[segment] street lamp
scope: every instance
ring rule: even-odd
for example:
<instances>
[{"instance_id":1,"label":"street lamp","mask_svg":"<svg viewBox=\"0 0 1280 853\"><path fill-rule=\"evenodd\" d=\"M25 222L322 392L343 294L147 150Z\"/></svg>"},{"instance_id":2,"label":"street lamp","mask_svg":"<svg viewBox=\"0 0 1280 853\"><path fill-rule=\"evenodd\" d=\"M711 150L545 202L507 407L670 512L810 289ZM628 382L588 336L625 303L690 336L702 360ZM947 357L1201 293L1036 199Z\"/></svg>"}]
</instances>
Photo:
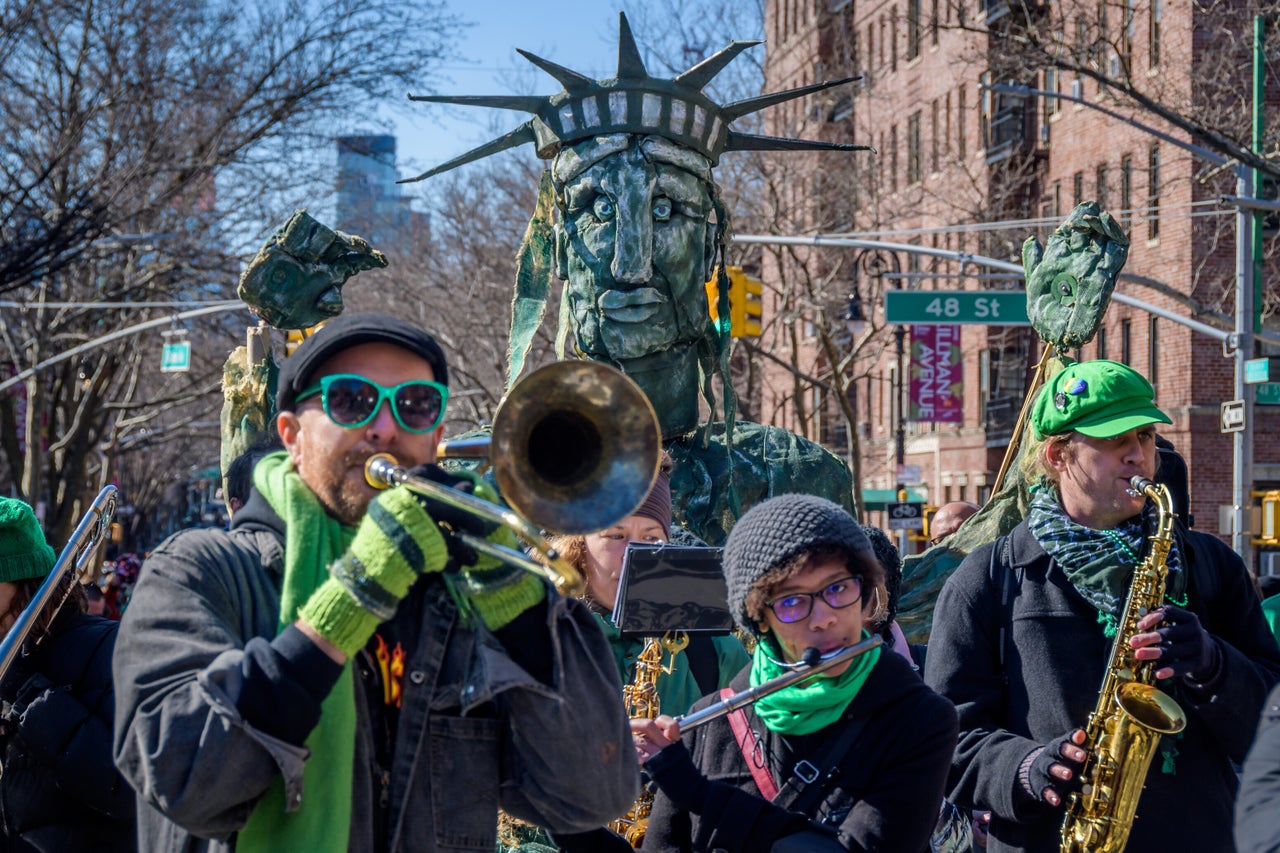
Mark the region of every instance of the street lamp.
<instances>
[{"instance_id":1,"label":"street lamp","mask_svg":"<svg viewBox=\"0 0 1280 853\"><path fill-rule=\"evenodd\" d=\"M1253 192L1253 172L1242 162L1177 138L1106 107L1077 96L1020 85L1002 84L981 84L980 87L997 93L1023 97L1036 96L1061 99L1090 108L1190 153L1215 166L1232 166L1236 180L1236 255L1235 330L1224 343L1224 355L1230 347L1234 361L1234 398L1244 401L1246 428L1233 433L1233 506L1232 547L1250 565L1249 537L1246 525L1247 504L1252 486L1253 437L1252 433L1254 396L1245 381L1245 363L1254 350L1253 317L1253 301L1252 214L1248 212Z\"/></svg>"},{"instance_id":2,"label":"street lamp","mask_svg":"<svg viewBox=\"0 0 1280 853\"><path fill-rule=\"evenodd\" d=\"M904 392L905 326L897 324L894 331L896 365L892 412L895 425L895 495L901 500L905 488L901 478L905 460L905 419ZM851 298L850 309L852 313L854 297L861 303L860 291L858 285L860 274L864 273L874 282L882 282L891 269L893 274L891 280L896 288L901 288L901 263L897 253L873 249L861 249L854 255L852 266L854 277L854 294ZM899 533L899 551L905 555L909 542L909 532L902 529ZM873 286L873 292L883 292L883 287Z\"/></svg>"}]
</instances>

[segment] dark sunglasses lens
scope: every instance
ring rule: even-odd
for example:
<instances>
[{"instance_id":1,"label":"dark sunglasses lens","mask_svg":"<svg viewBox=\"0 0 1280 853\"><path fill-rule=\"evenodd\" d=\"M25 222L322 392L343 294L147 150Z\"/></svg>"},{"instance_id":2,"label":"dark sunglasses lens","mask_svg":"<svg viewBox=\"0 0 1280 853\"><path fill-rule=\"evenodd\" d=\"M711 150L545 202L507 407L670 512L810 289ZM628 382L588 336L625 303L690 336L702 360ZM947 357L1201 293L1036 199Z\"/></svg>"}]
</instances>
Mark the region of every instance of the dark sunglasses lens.
<instances>
[{"instance_id":1,"label":"dark sunglasses lens","mask_svg":"<svg viewBox=\"0 0 1280 853\"><path fill-rule=\"evenodd\" d=\"M378 390L367 381L353 378L341 378L329 383L325 401L327 414L336 423L343 425L357 425L369 417L378 401L379 397Z\"/></svg>"},{"instance_id":2,"label":"dark sunglasses lens","mask_svg":"<svg viewBox=\"0 0 1280 853\"><path fill-rule=\"evenodd\" d=\"M395 398L396 407L403 425L409 429L428 430L434 426L441 412L442 397L438 389L428 384L412 384L399 389Z\"/></svg>"}]
</instances>

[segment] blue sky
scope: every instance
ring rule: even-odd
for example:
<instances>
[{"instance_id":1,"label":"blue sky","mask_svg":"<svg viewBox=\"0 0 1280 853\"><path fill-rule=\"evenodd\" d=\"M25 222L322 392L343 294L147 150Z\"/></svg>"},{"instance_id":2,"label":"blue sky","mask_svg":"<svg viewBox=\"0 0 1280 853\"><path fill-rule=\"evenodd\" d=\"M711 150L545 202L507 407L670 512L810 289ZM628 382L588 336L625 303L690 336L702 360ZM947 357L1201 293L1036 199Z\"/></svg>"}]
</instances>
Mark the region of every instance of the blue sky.
<instances>
[{"instance_id":1,"label":"blue sky","mask_svg":"<svg viewBox=\"0 0 1280 853\"><path fill-rule=\"evenodd\" d=\"M445 76L432 80L420 93L474 95L522 93L553 94L560 85L515 53L516 46L597 78L614 76L619 6L598 0L499 0L449 0L454 12L472 23L456 46L460 59L449 61L442 70ZM528 117L522 113L415 103L388 115L398 139L398 157L402 176L434 166L515 127Z\"/></svg>"}]
</instances>

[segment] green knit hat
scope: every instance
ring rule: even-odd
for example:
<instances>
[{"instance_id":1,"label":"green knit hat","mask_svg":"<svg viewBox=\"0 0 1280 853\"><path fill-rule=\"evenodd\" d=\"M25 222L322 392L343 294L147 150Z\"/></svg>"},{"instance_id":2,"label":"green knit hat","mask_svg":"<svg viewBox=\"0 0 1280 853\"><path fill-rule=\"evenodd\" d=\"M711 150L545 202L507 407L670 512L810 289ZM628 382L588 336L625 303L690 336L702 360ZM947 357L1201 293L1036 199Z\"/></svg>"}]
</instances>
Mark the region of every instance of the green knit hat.
<instances>
[{"instance_id":1,"label":"green knit hat","mask_svg":"<svg viewBox=\"0 0 1280 853\"><path fill-rule=\"evenodd\" d=\"M21 500L0 497L0 582L10 582L43 577L49 573L56 560L55 551L47 542L30 506Z\"/></svg>"}]
</instances>

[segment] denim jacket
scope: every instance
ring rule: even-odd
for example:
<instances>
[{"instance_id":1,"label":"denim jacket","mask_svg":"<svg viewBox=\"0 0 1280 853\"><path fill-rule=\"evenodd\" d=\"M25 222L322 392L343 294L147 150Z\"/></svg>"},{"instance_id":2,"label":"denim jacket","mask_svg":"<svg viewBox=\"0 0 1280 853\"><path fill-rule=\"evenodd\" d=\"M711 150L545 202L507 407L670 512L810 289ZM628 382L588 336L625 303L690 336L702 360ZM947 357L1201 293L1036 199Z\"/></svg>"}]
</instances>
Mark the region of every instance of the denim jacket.
<instances>
[{"instance_id":1,"label":"denim jacket","mask_svg":"<svg viewBox=\"0 0 1280 853\"><path fill-rule=\"evenodd\" d=\"M305 802L301 770L309 752L301 745L319 717L319 700L297 683L298 666L276 638L283 553L282 523L256 494L237 515L233 530L187 530L168 539L148 558L120 631L114 658L117 703L115 754L118 767L139 793L139 850L233 850L235 835L277 776L283 775L288 802ZM548 687L516 664L493 634L465 627L440 577L427 577L409 594L421 596L417 640L407 664L391 778L379 780L390 800L387 850L493 851L497 808L562 833L592 829L625 812L635 798L638 774L612 656L592 614L580 603L549 592L543 608L553 656ZM337 849L374 850L374 787L372 735L363 690L357 689L357 726L350 840ZM251 720L243 714L247 694L272 696L278 714Z\"/></svg>"}]
</instances>

